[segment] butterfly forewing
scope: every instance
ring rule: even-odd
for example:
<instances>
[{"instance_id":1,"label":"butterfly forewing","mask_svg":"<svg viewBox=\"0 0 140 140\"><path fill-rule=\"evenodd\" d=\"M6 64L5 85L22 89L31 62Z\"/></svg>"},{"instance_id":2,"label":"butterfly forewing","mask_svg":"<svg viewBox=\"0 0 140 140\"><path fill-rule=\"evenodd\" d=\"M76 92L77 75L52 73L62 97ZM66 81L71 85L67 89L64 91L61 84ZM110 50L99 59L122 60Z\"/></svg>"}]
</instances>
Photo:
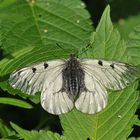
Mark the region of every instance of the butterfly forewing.
<instances>
[{"instance_id":1,"label":"butterfly forewing","mask_svg":"<svg viewBox=\"0 0 140 140\"><path fill-rule=\"evenodd\" d=\"M82 62L81 63L85 72L85 73L89 73L98 81L104 86L109 89L115 90L119 90L125 88L128 84L136 79L138 75L138 72L133 66L126 64L113 61L98 60L90 59L84 59L80 61Z\"/></svg>"},{"instance_id":2,"label":"butterfly forewing","mask_svg":"<svg viewBox=\"0 0 140 140\"><path fill-rule=\"evenodd\" d=\"M33 94L37 92L42 90L44 84L48 76L56 72L58 68L61 69L62 69L64 62L65 61L59 60L54 60L56 61L52 61L44 62L27 67L24 68L16 71L11 74L9 80L11 85L15 88L20 89L28 94Z\"/></svg>"}]
</instances>

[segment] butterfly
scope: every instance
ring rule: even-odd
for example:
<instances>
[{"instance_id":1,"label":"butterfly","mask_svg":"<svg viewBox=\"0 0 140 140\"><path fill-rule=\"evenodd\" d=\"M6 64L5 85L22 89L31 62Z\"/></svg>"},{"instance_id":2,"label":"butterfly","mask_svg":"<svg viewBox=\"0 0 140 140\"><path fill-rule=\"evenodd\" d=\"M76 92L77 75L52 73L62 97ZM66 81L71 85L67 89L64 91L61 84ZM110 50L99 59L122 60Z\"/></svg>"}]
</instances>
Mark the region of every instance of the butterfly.
<instances>
[{"instance_id":1,"label":"butterfly","mask_svg":"<svg viewBox=\"0 0 140 140\"><path fill-rule=\"evenodd\" d=\"M93 114L102 110L107 106L108 95L107 94L107 89L120 90L126 87L130 82L134 81L137 77L137 70L131 65L119 62L94 59L80 59L76 58L72 53L69 58L70 59L64 60L60 59L52 60L44 62L23 68L14 72L10 75L9 82L13 88L21 89L21 91L33 96L37 92L41 92L41 104L44 109L49 113L57 115L71 111L74 107L81 112L89 114Z\"/></svg>"}]
</instances>

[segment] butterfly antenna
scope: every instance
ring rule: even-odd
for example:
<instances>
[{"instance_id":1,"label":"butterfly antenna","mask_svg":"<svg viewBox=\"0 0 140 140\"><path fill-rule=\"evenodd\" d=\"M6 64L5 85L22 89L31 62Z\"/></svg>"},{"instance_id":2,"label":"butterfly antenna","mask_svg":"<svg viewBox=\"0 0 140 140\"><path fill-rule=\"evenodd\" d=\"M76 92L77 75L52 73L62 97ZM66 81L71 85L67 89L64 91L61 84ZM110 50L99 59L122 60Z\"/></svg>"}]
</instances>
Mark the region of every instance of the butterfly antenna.
<instances>
[{"instance_id":1,"label":"butterfly antenna","mask_svg":"<svg viewBox=\"0 0 140 140\"><path fill-rule=\"evenodd\" d=\"M63 48L60 44L56 43L57 46L63 50L65 50L67 53L67 50Z\"/></svg>"},{"instance_id":2,"label":"butterfly antenna","mask_svg":"<svg viewBox=\"0 0 140 140\"><path fill-rule=\"evenodd\" d=\"M83 48L82 48L81 52L82 51L79 55L81 55L88 51L89 48L92 48L91 44L89 43Z\"/></svg>"}]
</instances>

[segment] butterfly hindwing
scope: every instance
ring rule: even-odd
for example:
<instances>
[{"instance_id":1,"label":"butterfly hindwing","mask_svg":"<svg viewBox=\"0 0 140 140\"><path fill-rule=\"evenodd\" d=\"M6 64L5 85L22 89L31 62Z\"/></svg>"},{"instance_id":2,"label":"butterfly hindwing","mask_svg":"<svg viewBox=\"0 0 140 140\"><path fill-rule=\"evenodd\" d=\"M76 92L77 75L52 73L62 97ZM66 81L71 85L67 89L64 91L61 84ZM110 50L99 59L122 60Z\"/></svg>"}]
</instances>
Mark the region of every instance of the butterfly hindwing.
<instances>
[{"instance_id":1,"label":"butterfly hindwing","mask_svg":"<svg viewBox=\"0 0 140 140\"><path fill-rule=\"evenodd\" d=\"M107 103L107 92L103 85L92 76L91 73L86 72L85 75L85 91L82 92L79 97L76 101L75 103L75 107L80 111L84 113L93 114L100 111L104 108L106 107Z\"/></svg>"},{"instance_id":2,"label":"butterfly hindwing","mask_svg":"<svg viewBox=\"0 0 140 140\"><path fill-rule=\"evenodd\" d=\"M41 95L41 104L44 109L48 112L52 114L58 114L56 115L63 113L69 112L74 106L73 103L68 96L69 95L65 92L61 91L61 90L55 93L55 91L54 93L52 88L54 87L51 85L49 85L53 87L49 89L44 91Z\"/></svg>"},{"instance_id":3,"label":"butterfly hindwing","mask_svg":"<svg viewBox=\"0 0 140 140\"><path fill-rule=\"evenodd\" d=\"M41 104L43 108L47 111L52 114L58 114L65 113L69 111L73 108L73 103L69 98L67 93L62 90L63 85L62 72L62 68L58 67L55 71L53 68L50 74L49 74L44 83L43 88L41 95Z\"/></svg>"}]
</instances>

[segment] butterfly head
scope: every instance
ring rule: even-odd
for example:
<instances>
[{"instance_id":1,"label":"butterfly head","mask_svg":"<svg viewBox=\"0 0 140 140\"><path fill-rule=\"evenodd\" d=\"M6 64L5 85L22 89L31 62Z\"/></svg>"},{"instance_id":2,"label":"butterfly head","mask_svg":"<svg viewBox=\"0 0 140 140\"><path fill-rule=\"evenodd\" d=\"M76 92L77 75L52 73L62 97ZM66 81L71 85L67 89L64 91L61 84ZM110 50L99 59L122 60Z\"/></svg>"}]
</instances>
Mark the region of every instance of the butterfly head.
<instances>
[{"instance_id":1,"label":"butterfly head","mask_svg":"<svg viewBox=\"0 0 140 140\"><path fill-rule=\"evenodd\" d=\"M73 52L71 55L70 53L70 57L69 60L77 60L77 58L75 54Z\"/></svg>"},{"instance_id":2,"label":"butterfly head","mask_svg":"<svg viewBox=\"0 0 140 140\"><path fill-rule=\"evenodd\" d=\"M75 64L76 63L77 64L78 63L76 55L72 53L71 55L70 53L70 56L68 60L69 63L71 64Z\"/></svg>"},{"instance_id":3,"label":"butterfly head","mask_svg":"<svg viewBox=\"0 0 140 140\"><path fill-rule=\"evenodd\" d=\"M70 54L70 58L75 58L76 57L75 54L71 53L73 54Z\"/></svg>"}]
</instances>

